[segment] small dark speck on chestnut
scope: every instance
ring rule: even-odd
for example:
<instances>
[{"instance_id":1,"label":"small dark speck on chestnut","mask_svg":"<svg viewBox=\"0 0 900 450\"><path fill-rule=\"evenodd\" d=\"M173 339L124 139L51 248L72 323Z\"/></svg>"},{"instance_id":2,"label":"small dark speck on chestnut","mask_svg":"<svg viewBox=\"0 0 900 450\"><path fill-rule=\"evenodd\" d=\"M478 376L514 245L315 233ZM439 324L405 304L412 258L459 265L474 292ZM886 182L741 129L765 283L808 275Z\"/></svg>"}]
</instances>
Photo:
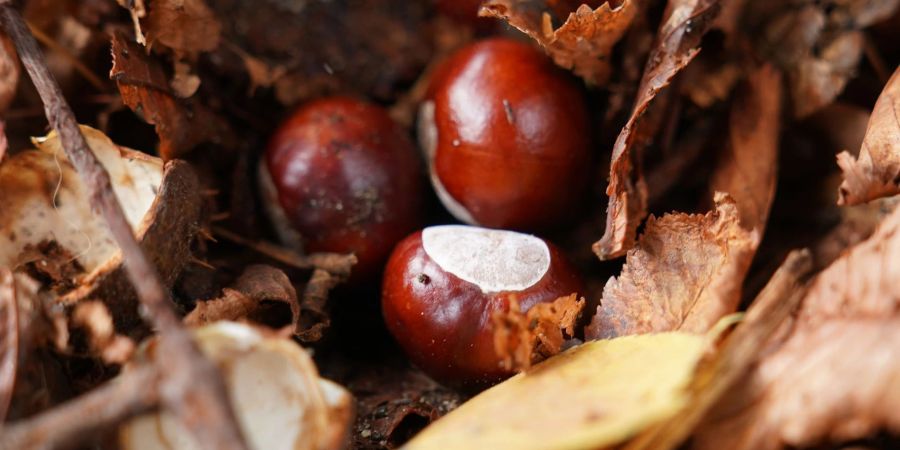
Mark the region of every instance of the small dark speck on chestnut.
<instances>
[{"instance_id":1,"label":"small dark speck on chestnut","mask_svg":"<svg viewBox=\"0 0 900 450\"><path fill-rule=\"evenodd\" d=\"M511 299L515 299L525 311L540 303L551 302L564 295L585 293L581 279L556 247L537 237L516 232L459 225L446 225L426 228L409 236L398 244L387 263L382 286L382 310L388 329L412 361L435 379L453 385L468 387L484 387L512 374L500 366L501 358L494 352L491 316L495 313L508 310Z\"/></svg>"}]
</instances>

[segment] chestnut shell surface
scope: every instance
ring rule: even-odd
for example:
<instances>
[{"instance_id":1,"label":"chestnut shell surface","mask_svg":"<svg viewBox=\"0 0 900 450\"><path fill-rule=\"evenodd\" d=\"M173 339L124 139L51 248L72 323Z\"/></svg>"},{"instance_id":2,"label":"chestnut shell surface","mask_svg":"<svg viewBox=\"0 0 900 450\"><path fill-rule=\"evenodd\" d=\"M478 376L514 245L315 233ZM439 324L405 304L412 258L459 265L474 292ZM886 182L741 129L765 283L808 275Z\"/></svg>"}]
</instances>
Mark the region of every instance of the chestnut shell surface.
<instances>
[{"instance_id":1,"label":"chestnut shell surface","mask_svg":"<svg viewBox=\"0 0 900 450\"><path fill-rule=\"evenodd\" d=\"M419 225L423 189L421 163L414 146L404 130L395 124L382 108L365 102L343 97L334 97L307 103L286 120L272 137L262 165L261 182L265 194L267 182L271 184L269 204L276 203L280 210L271 214L275 222L286 221L288 227L276 225L283 240L296 244L301 240L305 252L354 252L359 260L354 269L354 279L370 279L377 275L394 244ZM291 236L292 232L299 234L300 239Z\"/></svg>"},{"instance_id":2,"label":"chestnut shell surface","mask_svg":"<svg viewBox=\"0 0 900 450\"><path fill-rule=\"evenodd\" d=\"M565 222L581 199L589 177L590 145L589 117L583 90L571 76L554 65L550 59L528 44L504 38L492 38L471 45L455 53L436 70L420 112L420 141L429 161L432 183L445 205L459 220L487 227L532 231L543 230Z\"/></svg>"},{"instance_id":3,"label":"chestnut shell surface","mask_svg":"<svg viewBox=\"0 0 900 450\"><path fill-rule=\"evenodd\" d=\"M522 311L526 311L538 303L551 302L562 296L585 292L582 282L575 270L564 258L559 249L549 243L550 267L537 282L522 291L483 292L477 285L463 280L445 270L425 251L420 231L409 236L397 245L388 262L382 288L382 309L387 327L413 362L434 378L446 383L465 386L486 386L513 374L503 368L493 346L492 315L499 311L508 311L510 300L516 298Z\"/></svg>"}]
</instances>

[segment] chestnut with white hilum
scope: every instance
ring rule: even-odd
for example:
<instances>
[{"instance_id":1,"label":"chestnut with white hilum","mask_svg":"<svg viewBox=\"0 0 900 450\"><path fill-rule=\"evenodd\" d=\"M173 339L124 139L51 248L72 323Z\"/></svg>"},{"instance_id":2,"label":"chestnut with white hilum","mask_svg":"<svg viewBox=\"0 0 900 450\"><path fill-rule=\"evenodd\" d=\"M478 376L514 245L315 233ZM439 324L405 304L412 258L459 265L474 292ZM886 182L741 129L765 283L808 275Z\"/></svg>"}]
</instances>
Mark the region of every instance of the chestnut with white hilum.
<instances>
[{"instance_id":1,"label":"chestnut with white hilum","mask_svg":"<svg viewBox=\"0 0 900 450\"><path fill-rule=\"evenodd\" d=\"M528 44L505 38L494 38L478 42L460 50L439 66L432 77L425 100L420 107L418 121L420 146L427 160L432 184L444 206L459 220L472 225L532 232L550 229L568 223L583 198L591 167L589 117L583 91L572 76L559 68L546 56Z\"/></svg>"},{"instance_id":2,"label":"chestnut with white hilum","mask_svg":"<svg viewBox=\"0 0 900 450\"><path fill-rule=\"evenodd\" d=\"M388 261L382 287L382 309L387 327L412 361L437 380L456 385L483 386L513 375L510 370L501 366L502 359L494 350L492 317L495 313L509 311L511 299L516 301L523 312L540 303L552 302L562 296L586 293L580 277L556 247L537 237L517 232L460 225L446 225L426 228L409 236L398 244Z\"/></svg>"}]
</instances>

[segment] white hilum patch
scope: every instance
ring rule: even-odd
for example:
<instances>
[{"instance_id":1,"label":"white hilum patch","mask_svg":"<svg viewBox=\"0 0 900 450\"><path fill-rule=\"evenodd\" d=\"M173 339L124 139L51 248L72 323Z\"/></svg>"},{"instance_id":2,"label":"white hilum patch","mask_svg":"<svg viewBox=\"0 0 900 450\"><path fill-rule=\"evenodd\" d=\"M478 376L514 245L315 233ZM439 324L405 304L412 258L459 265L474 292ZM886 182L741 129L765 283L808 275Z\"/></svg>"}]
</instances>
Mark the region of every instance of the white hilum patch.
<instances>
[{"instance_id":1,"label":"white hilum patch","mask_svg":"<svg viewBox=\"0 0 900 450\"><path fill-rule=\"evenodd\" d=\"M426 228L422 233L422 242L426 254L444 270L465 281L475 284L484 292L521 291L534 285L545 275L550 266L550 252L546 242L534 236L510 231L459 225L446 225Z\"/></svg>"}]
</instances>

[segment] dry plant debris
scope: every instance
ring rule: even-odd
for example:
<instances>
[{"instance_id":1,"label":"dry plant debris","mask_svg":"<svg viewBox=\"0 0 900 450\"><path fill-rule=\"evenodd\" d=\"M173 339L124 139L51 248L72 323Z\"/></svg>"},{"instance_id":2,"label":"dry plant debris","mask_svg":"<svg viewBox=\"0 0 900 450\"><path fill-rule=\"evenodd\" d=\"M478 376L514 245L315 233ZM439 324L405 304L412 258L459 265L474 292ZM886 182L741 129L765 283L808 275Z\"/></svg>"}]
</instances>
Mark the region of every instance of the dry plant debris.
<instances>
[{"instance_id":1,"label":"dry plant debris","mask_svg":"<svg viewBox=\"0 0 900 450\"><path fill-rule=\"evenodd\" d=\"M900 141L897 137L900 133L900 66L886 85L874 107L858 157L854 160L852 155L846 151L838 154L838 163L844 173L844 181L841 185L839 193L839 203L853 205L900 193Z\"/></svg>"},{"instance_id":2,"label":"dry plant debris","mask_svg":"<svg viewBox=\"0 0 900 450\"><path fill-rule=\"evenodd\" d=\"M503 357L502 364L504 368L519 371L527 370L533 364L561 352L567 339L575 338L575 324L585 304L585 299L578 299L577 293L557 299L551 303L543 303L536 305L523 313L517 301L511 301L509 311L495 313L491 318L494 329L494 347L497 354Z\"/></svg>"},{"instance_id":3,"label":"dry plant debris","mask_svg":"<svg viewBox=\"0 0 900 450\"><path fill-rule=\"evenodd\" d=\"M589 339L609 338L619 336L669 331L705 333L722 317L734 311L740 299L741 281L749 266L754 251L759 242L759 233L747 231L740 226L738 209L733 199L724 194L718 194L716 200L716 210L704 215L670 214L657 219L651 216L644 232L636 247L630 250L620 276L609 281L604 288L600 306L585 333Z\"/></svg>"},{"instance_id":4,"label":"dry plant debris","mask_svg":"<svg viewBox=\"0 0 900 450\"><path fill-rule=\"evenodd\" d=\"M594 251L602 260L623 256L634 244L639 223L647 215L647 191L640 163L643 149L660 129L658 121L644 120L653 101L672 81L675 76L692 61L699 51L698 46L703 35L709 28L719 9L718 0L680 0L668 2L655 44L649 55L638 89L631 115L619 134L612 149L609 180L606 193L609 198L605 231L600 240L594 244Z\"/></svg>"},{"instance_id":5,"label":"dry plant debris","mask_svg":"<svg viewBox=\"0 0 900 450\"><path fill-rule=\"evenodd\" d=\"M898 353L898 313L900 306L896 280L900 273L897 258L893 258L900 246L900 209L895 209L869 239L854 247L815 278L803 300L797 317L787 330L767 342L761 358L730 391L723 396L699 430L696 438L698 448L774 449L786 446L803 447L824 441L850 441L863 438L883 429L895 433L900 429L896 413L900 405Z\"/></svg>"},{"instance_id":6,"label":"dry plant debris","mask_svg":"<svg viewBox=\"0 0 900 450\"><path fill-rule=\"evenodd\" d=\"M640 7L638 1L627 0L614 7L607 1L595 9L583 4L565 18L565 22L557 28L553 25L550 12L542 11L543 1L493 0L484 3L480 14L504 19L511 25L527 34L541 45L559 66L569 69L589 83L597 85L604 85L609 79L612 69L610 60L613 47L623 36Z\"/></svg>"}]
</instances>

